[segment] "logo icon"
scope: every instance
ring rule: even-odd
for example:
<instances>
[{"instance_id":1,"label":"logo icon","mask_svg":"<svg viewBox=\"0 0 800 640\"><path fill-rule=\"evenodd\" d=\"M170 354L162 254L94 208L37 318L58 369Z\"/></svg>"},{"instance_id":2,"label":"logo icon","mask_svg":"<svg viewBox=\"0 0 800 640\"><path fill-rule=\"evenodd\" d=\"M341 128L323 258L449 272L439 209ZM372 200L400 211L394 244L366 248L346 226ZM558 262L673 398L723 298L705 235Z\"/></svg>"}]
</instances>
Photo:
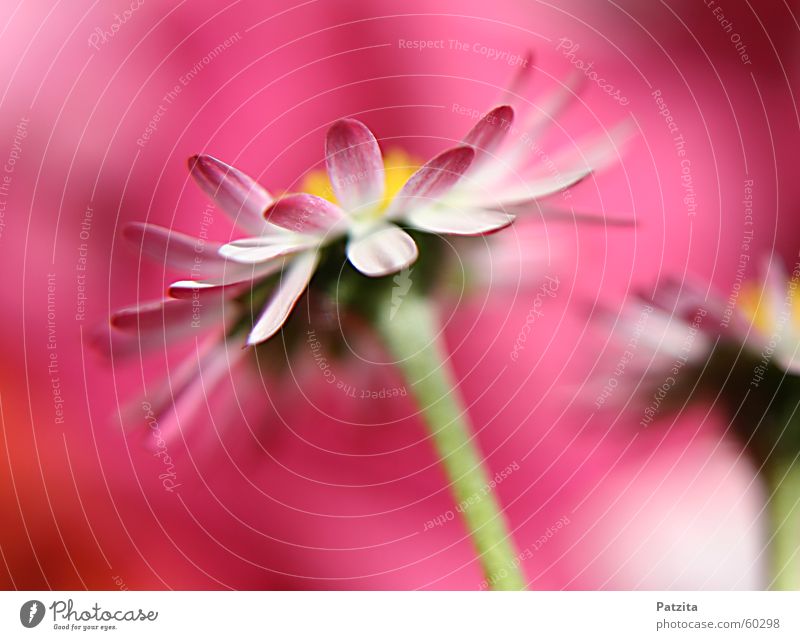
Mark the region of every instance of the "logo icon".
<instances>
[{"instance_id":1,"label":"logo icon","mask_svg":"<svg viewBox=\"0 0 800 640\"><path fill-rule=\"evenodd\" d=\"M413 269L406 267L395 275L392 280L394 284L391 295L391 299L390 320L393 320L406 295L410 291L412 284L411 274Z\"/></svg>"},{"instance_id":2,"label":"logo icon","mask_svg":"<svg viewBox=\"0 0 800 640\"><path fill-rule=\"evenodd\" d=\"M20 610L20 620L23 626L27 628L31 628L35 627L42 622L45 614L45 607L43 603L37 600L31 600L23 604Z\"/></svg>"}]
</instances>

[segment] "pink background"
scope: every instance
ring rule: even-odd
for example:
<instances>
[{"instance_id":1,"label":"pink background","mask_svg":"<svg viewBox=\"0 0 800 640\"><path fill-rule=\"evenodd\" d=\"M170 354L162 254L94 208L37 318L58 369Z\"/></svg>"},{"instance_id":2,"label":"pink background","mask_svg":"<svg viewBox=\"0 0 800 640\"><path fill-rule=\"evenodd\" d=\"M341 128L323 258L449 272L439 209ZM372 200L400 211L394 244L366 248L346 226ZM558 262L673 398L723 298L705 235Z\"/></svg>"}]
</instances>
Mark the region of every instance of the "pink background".
<instances>
[{"instance_id":1,"label":"pink background","mask_svg":"<svg viewBox=\"0 0 800 640\"><path fill-rule=\"evenodd\" d=\"M424 431L407 400L350 400L326 383L314 366L299 356L294 376L237 378L211 406L172 451L181 488L167 493L158 477L164 465L142 445L141 426L122 430L116 407L136 396L142 375L136 362L110 364L86 345L90 330L110 309L161 295L168 275L119 242L118 231L124 221L147 220L196 234L206 199L188 179L186 157L209 152L256 176L274 192L290 188L321 161L325 128L338 117L358 116L376 132L384 147L401 146L422 159L458 140L471 121L452 112L453 103L486 110L515 69L471 51L401 49L398 40L458 40L536 56L538 86L545 90L574 69L556 46L566 36L631 103L623 108L589 80L550 142L563 142L631 116L639 132L617 164L574 191L576 207L636 217L634 230L544 226L528 251L542 253L544 271L562 281L516 363L508 355L531 307L540 272L530 274L529 287L458 302L446 330L455 369L491 471L520 466L497 487L520 549L532 549L522 564L533 589L754 588L764 587L763 491L717 409L700 406L642 431L636 418L611 409L597 412L581 385L595 375L606 376L586 312L599 301L616 308L628 292L649 287L664 274L703 276L727 296L736 269L744 226L743 182L754 180L755 255L797 256L797 83L799 68L797 8L777 1L756 9L731 2L724 9L753 63L744 64L717 18L702 2L638 3L439 0L180 3L174 8L146 0L97 51L87 43L95 29L108 30L129 2L9 2L0 7L0 162L11 154L20 119L30 120L11 179L0 239L2 454L0 458L0 586L6 588L175 589L476 589L482 581L472 547L457 519L425 531L425 523L454 507ZM696 216L687 216L675 147L651 93L659 88L686 140L698 205ZM64 422L56 423L48 371L47 274L55 274L55 333L64 400ZM210 51L238 32L240 38L205 66L168 107L147 145L136 144L169 89ZM81 221L91 205L85 321L75 320ZM402 384L394 375L348 364L339 373L360 388ZM228 221L218 214L211 233L222 241L232 234ZM570 523L538 543L564 517Z\"/></svg>"}]
</instances>

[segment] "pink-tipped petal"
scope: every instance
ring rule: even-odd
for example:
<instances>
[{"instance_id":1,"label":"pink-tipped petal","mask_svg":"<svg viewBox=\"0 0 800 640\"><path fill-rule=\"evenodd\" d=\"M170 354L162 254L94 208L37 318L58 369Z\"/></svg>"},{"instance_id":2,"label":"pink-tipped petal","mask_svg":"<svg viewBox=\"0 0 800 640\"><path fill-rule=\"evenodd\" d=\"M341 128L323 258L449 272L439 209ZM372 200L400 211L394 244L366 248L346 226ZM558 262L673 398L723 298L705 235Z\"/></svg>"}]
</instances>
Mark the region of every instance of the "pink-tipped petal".
<instances>
[{"instance_id":1,"label":"pink-tipped petal","mask_svg":"<svg viewBox=\"0 0 800 640\"><path fill-rule=\"evenodd\" d=\"M139 343L134 335L128 334L113 330L106 322L92 327L84 334L84 340L86 344L96 352L109 359L114 358L126 358L138 354L140 351Z\"/></svg>"},{"instance_id":2,"label":"pink-tipped petal","mask_svg":"<svg viewBox=\"0 0 800 640\"><path fill-rule=\"evenodd\" d=\"M284 229L301 234L319 234L334 233L340 228L344 229L345 217L344 212L334 204L320 197L309 194L294 194L279 199L268 208L264 215L268 221Z\"/></svg>"},{"instance_id":3,"label":"pink-tipped petal","mask_svg":"<svg viewBox=\"0 0 800 640\"><path fill-rule=\"evenodd\" d=\"M372 277L380 277L399 271L413 263L418 258L418 249L413 239L410 235L400 228L392 224L384 224L360 237L351 239L347 246L347 252L348 258L355 268L365 275Z\"/></svg>"},{"instance_id":4,"label":"pink-tipped petal","mask_svg":"<svg viewBox=\"0 0 800 640\"><path fill-rule=\"evenodd\" d=\"M383 197L385 182L383 160L376 138L366 126L357 120L343 119L333 124L328 131L326 141L326 164L329 177L337 198L344 208L351 211L366 205L379 203Z\"/></svg>"},{"instance_id":5,"label":"pink-tipped petal","mask_svg":"<svg viewBox=\"0 0 800 640\"><path fill-rule=\"evenodd\" d=\"M240 264L256 264L265 262L310 248L318 243L318 239L300 236L292 237L290 233L283 237L248 238L231 242L221 247L219 251L220 256Z\"/></svg>"},{"instance_id":6,"label":"pink-tipped petal","mask_svg":"<svg viewBox=\"0 0 800 640\"><path fill-rule=\"evenodd\" d=\"M413 226L421 230L432 233L471 236L482 235L495 232L508 226L514 221L515 217L505 212L487 209L461 209L432 207L411 212L406 219Z\"/></svg>"},{"instance_id":7,"label":"pink-tipped petal","mask_svg":"<svg viewBox=\"0 0 800 640\"><path fill-rule=\"evenodd\" d=\"M263 213L273 200L268 191L244 173L209 155L198 155L190 158L188 163L191 175L199 185L233 220L236 224L253 233L260 234L264 227Z\"/></svg>"},{"instance_id":8,"label":"pink-tipped petal","mask_svg":"<svg viewBox=\"0 0 800 640\"><path fill-rule=\"evenodd\" d=\"M640 296L644 304L652 304L670 316L678 318L690 323L694 322L700 309L704 310L703 316L714 322L722 322L725 316L726 303L714 293L710 284L690 275L685 275L680 279L674 276L668 276L661 281L652 293L647 293Z\"/></svg>"},{"instance_id":9,"label":"pink-tipped petal","mask_svg":"<svg viewBox=\"0 0 800 640\"><path fill-rule=\"evenodd\" d=\"M466 145L473 147L476 152L475 162L483 162L492 157L497 147L501 144L508 133L513 122L514 112L510 106L503 105L495 108L483 116L479 122L467 133L462 142Z\"/></svg>"},{"instance_id":10,"label":"pink-tipped petal","mask_svg":"<svg viewBox=\"0 0 800 640\"><path fill-rule=\"evenodd\" d=\"M583 75L576 72L569 77L564 84L538 100L534 104L522 103L521 98L516 101L509 99L518 113L526 112L514 128L523 134L516 136L512 143L505 145L497 162L482 164L477 175L473 175L473 179L476 183L493 185L503 180L507 176L516 175L523 172L533 154L531 142L541 138L545 130L556 122L561 113L574 99L582 81Z\"/></svg>"},{"instance_id":11,"label":"pink-tipped petal","mask_svg":"<svg viewBox=\"0 0 800 640\"><path fill-rule=\"evenodd\" d=\"M232 310L221 297L214 300L204 300L200 305L190 300L169 300L146 303L139 306L120 310L112 315L111 324L106 335L105 350L113 353L114 357L126 357L168 347L181 340L209 333L223 334L232 318Z\"/></svg>"},{"instance_id":12,"label":"pink-tipped petal","mask_svg":"<svg viewBox=\"0 0 800 640\"><path fill-rule=\"evenodd\" d=\"M198 239L157 225L146 223L129 223L123 230L123 237L142 253L158 263L178 271L193 271L201 275L215 273L224 265L224 261L216 254L221 244Z\"/></svg>"},{"instance_id":13,"label":"pink-tipped petal","mask_svg":"<svg viewBox=\"0 0 800 640\"><path fill-rule=\"evenodd\" d=\"M233 263L229 263L223 273L217 277L204 280L185 280L174 282L169 286L168 293L172 298L183 299L191 299L198 296L209 297L222 293L234 295L253 282L277 272L281 269L283 262L279 260L253 265L248 265Z\"/></svg>"},{"instance_id":14,"label":"pink-tipped petal","mask_svg":"<svg viewBox=\"0 0 800 640\"><path fill-rule=\"evenodd\" d=\"M186 435L189 428L195 424L208 400L220 383L230 372L242 356L242 350L236 348L228 349L224 342L214 338L198 345L197 349L190 354L169 374L164 383L144 399L147 404L149 416L156 421L158 432L149 424L148 435L156 438L150 442L150 446L163 448L164 443L170 443L179 435ZM141 416L141 400L137 407Z\"/></svg>"},{"instance_id":15,"label":"pink-tipped petal","mask_svg":"<svg viewBox=\"0 0 800 640\"><path fill-rule=\"evenodd\" d=\"M112 327L127 332L135 332L141 330L161 329L166 326L189 324L191 320L192 307L190 303L159 300L145 303L136 306L124 308L113 312L110 319Z\"/></svg>"},{"instance_id":16,"label":"pink-tipped petal","mask_svg":"<svg viewBox=\"0 0 800 640\"><path fill-rule=\"evenodd\" d=\"M313 275L319 260L318 254L314 251L309 251L293 258L283 274L278 286L249 335L247 339L247 344L252 346L268 339L278 332L288 318L297 302L305 291Z\"/></svg>"},{"instance_id":17,"label":"pink-tipped petal","mask_svg":"<svg viewBox=\"0 0 800 640\"><path fill-rule=\"evenodd\" d=\"M444 195L459 181L470 166L474 158L474 152L472 148L467 146L460 146L448 150L441 153L426 163L411 176L394 200L391 207L391 212L406 211L418 206L427 206L434 200Z\"/></svg>"},{"instance_id":18,"label":"pink-tipped petal","mask_svg":"<svg viewBox=\"0 0 800 640\"><path fill-rule=\"evenodd\" d=\"M159 300L119 310L111 314L111 326L120 331L128 333L188 333L202 331L214 327L221 326L225 308L223 304L197 308L191 301L177 300Z\"/></svg>"}]
</instances>

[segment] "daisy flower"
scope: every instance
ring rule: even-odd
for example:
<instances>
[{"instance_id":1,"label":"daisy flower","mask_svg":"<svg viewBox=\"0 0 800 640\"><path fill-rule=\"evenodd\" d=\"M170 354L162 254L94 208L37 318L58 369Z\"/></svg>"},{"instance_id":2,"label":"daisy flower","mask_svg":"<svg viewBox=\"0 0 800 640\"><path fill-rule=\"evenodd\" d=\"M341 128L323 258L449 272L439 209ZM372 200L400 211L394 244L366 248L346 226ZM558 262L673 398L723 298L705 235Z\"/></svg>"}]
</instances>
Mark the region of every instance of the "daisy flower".
<instances>
[{"instance_id":1,"label":"daisy flower","mask_svg":"<svg viewBox=\"0 0 800 640\"><path fill-rule=\"evenodd\" d=\"M638 335L647 337L641 342L645 367L631 367L631 372L638 372L646 392L642 397L645 403L640 425L648 428L664 410L681 411L691 402L701 399L720 406L728 413L732 430L743 444L767 486L768 513L772 528L769 544L772 556L773 588L794 590L800 587L800 557L796 532L800 514L800 302L798 295L799 263L789 275L777 262L765 265L760 279L742 284L725 299L708 292L710 287L669 281L651 300L633 302L623 313L625 330L615 332L620 342L626 336ZM628 353L638 350L640 345L628 343ZM639 311L637 325L630 324Z\"/></svg>"},{"instance_id":2,"label":"daisy flower","mask_svg":"<svg viewBox=\"0 0 800 640\"><path fill-rule=\"evenodd\" d=\"M552 104L533 113L519 100L520 77L508 92L508 103L497 106L479 119L458 143L419 166L395 150L384 155L374 134L361 122L348 118L336 121L327 131L325 143L325 175L307 176L305 192L273 195L242 171L206 154L188 160L193 179L232 219L241 236L224 244L210 243L150 223L129 225L123 233L142 252L170 269L187 274L167 288L170 299L119 312L112 317L112 330L129 341L151 342L154 334L164 346L195 331L196 348L178 371L158 409L172 408L173 425L199 406L206 392L229 372L231 358L226 345L241 339L257 353L275 342L264 343L283 329L287 344L299 322L286 324L299 300L309 290L308 305L331 303L344 312L351 308L370 322L408 381L450 479L457 503L471 505L461 514L477 548L481 565L494 589L519 589L525 586L501 509L486 488L489 482L448 367L437 316L429 301L429 286L442 276L443 236L478 236L495 233L512 224L517 216L550 211L542 201L578 183L611 157L619 141L606 134L604 143L563 155L543 168L530 140L558 109ZM413 266L422 276L400 278L404 299L399 305L389 277ZM524 115L521 128L516 128L514 102Z\"/></svg>"},{"instance_id":3,"label":"daisy flower","mask_svg":"<svg viewBox=\"0 0 800 640\"><path fill-rule=\"evenodd\" d=\"M170 397L175 402L188 397L196 401L183 403L184 415L193 415L199 404L199 370L215 372L204 384L207 390L220 380L223 360L240 360L227 354L226 341L245 333L245 345L256 346L278 333L314 277L329 249L343 244L345 257L358 274L374 280L405 270L419 258L418 242L441 235L474 236L494 233L510 225L519 216L608 221L601 216L577 216L554 207L547 199L579 183L616 154L621 137L609 134L603 143L580 144L578 150L544 157L535 141L569 103L575 88L571 83L534 104L522 98L532 65L525 65L502 97L508 104L500 104L481 117L456 145L421 165L399 149L383 154L375 135L362 123L353 119L338 120L327 131L325 147L326 172L313 171L303 182L304 191L275 197L249 175L211 156L202 154L189 159L190 174L199 186L233 222L242 237L224 244L196 238L152 223L132 223L125 227L123 235L142 254L171 271L189 276L168 286L169 298L116 312L111 319L111 345L119 356L129 351L144 352L193 335L201 347L182 366ZM508 263L509 243L494 242L488 245L492 262L489 269L478 266L480 254L467 248L464 257L473 262L479 279ZM165 415L171 404L167 397L155 404L159 415ZM539 231L520 235L530 244ZM530 251L519 257L523 261L538 253ZM342 262L332 264L338 275Z\"/></svg>"},{"instance_id":4,"label":"daisy flower","mask_svg":"<svg viewBox=\"0 0 800 640\"><path fill-rule=\"evenodd\" d=\"M174 283L169 289L172 296L184 297L200 289L214 289L237 284L280 272L280 281L248 335L247 345L256 345L278 333L314 275L325 247L344 239L348 261L361 275L377 278L397 273L418 260L418 245L406 229L438 235L475 236L493 233L510 225L518 213L525 213L535 203L579 182L591 173L584 159L565 176L534 175L519 184L519 167L509 162L518 158L519 145L513 145L505 157L493 158L493 152L501 148L510 131L514 116L513 108L504 104L487 113L466 135L459 145L444 151L414 171L394 194L387 189L387 171L397 169L397 164L386 165L375 135L361 122L351 119L338 120L329 130L326 139L326 168L333 198L311 193L290 194L272 201L266 191L242 173L207 155L191 159L192 174L210 195L223 195L229 211L245 210L249 230L260 232L220 246L218 256L236 265L228 272L221 266L224 277L204 281L188 280ZM257 220L251 214L262 206L263 220ZM503 166L503 171L485 171L494 164Z\"/></svg>"},{"instance_id":5,"label":"daisy flower","mask_svg":"<svg viewBox=\"0 0 800 640\"><path fill-rule=\"evenodd\" d=\"M416 229L439 233L442 226L427 225L424 216L414 216L418 210L427 208L451 189L462 177L474 158L474 149L465 145L455 147L440 154L418 169L387 204L385 196L385 172L383 158L376 138L364 124L351 119L337 121L329 130L326 139L326 167L336 202L310 193L292 194L279 198L266 207L263 214L269 226L258 235L236 240L219 248L220 256L240 265L249 265L261 273L286 270L275 293L268 302L247 338L248 345L258 344L275 334L285 322L299 297L303 294L319 263L321 249L342 239L346 241L346 257L358 272L369 277L381 277L398 272L412 264L418 257L418 247L411 235L399 225L408 222ZM495 231L511 223L513 218L505 216L491 224L464 224L455 218L448 232L465 235ZM200 283L184 282L172 286L171 290L194 288ZM194 166L220 163L207 157L199 157Z\"/></svg>"},{"instance_id":6,"label":"daisy flower","mask_svg":"<svg viewBox=\"0 0 800 640\"><path fill-rule=\"evenodd\" d=\"M800 267L789 276L781 265L775 262L763 266L761 279L745 282L726 299L712 291L710 287L695 281L679 282L670 279L657 289L653 297L639 296L627 302L616 320L614 335L617 343L630 342L631 336L636 338L634 347L638 352L638 373L658 377L668 373L677 374L683 366L706 366L712 358L714 362L723 355L735 358L737 370L748 369L750 386L755 389L768 371L776 370L787 376L797 376L800 372L800 302L797 291Z\"/></svg>"}]
</instances>

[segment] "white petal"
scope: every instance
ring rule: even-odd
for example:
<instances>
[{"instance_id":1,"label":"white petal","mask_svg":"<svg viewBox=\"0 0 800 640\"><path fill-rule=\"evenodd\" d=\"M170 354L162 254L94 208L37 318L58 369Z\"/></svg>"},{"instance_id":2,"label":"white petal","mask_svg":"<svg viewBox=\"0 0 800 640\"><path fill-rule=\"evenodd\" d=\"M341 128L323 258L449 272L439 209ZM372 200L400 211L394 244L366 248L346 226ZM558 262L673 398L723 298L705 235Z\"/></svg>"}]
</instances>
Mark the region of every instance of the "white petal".
<instances>
[{"instance_id":1,"label":"white petal","mask_svg":"<svg viewBox=\"0 0 800 640\"><path fill-rule=\"evenodd\" d=\"M488 207L500 207L518 203L531 201L553 195L574 186L586 178L592 173L591 169L585 168L572 173L565 173L552 176L546 176L531 180L523 184L514 185L494 190L486 190L481 193L473 194L470 200L464 199L463 205L475 204Z\"/></svg>"},{"instance_id":2,"label":"white petal","mask_svg":"<svg viewBox=\"0 0 800 640\"><path fill-rule=\"evenodd\" d=\"M299 236L293 237L282 237L249 238L232 242L222 246L219 250L219 255L241 264L254 264L267 262L286 255L310 248L318 244L319 239Z\"/></svg>"},{"instance_id":3,"label":"white petal","mask_svg":"<svg viewBox=\"0 0 800 640\"><path fill-rule=\"evenodd\" d=\"M473 208L464 210L450 207L432 207L427 209L412 211L406 218L411 225L417 228L432 233L474 236L486 234L506 227L513 222L514 216L501 211Z\"/></svg>"},{"instance_id":4,"label":"white petal","mask_svg":"<svg viewBox=\"0 0 800 640\"><path fill-rule=\"evenodd\" d=\"M585 79L578 71L567 77L564 82L547 93L536 101L528 115L521 124L522 128L527 134L527 140L535 140L541 137L543 130L554 124L562 113L575 99L584 83Z\"/></svg>"},{"instance_id":5,"label":"white petal","mask_svg":"<svg viewBox=\"0 0 800 640\"><path fill-rule=\"evenodd\" d=\"M552 163L563 174L575 174L581 171L600 171L617 162L626 144L632 137L635 131L633 123L627 120L623 120L610 129L591 138L583 139L576 145L552 157Z\"/></svg>"},{"instance_id":6,"label":"white petal","mask_svg":"<svg viewBox=\"0 0 800 640\"><path fill-rule=\"evenodd\" d=\"M347 255L353 266L365 275L372 277L384 276L401 270L415 261L418 256L418 249L410 235L395 225L385 223L375 227L370 231L359 237L351 238L347 246Z\"/></svg>"},{"instance_id":7,"label":"white petal","mask_svg":"<svg viewBox=\"0 0 800 640\"><path fill-rule=\"evenodd\" d=\"M607 216L602 213L576 211L572 208L562 208L551 204L545 200L523 202L518 204L506 205L502 208L510 214L521 217L539 218L544 221L552 221L577 224L594 225L606 227L636 227L636 221L634 217L616 216Z\"/></svg>"},{"instance_id":8,"label":"white petal","mask_svg":"<svg viewBox=\"0 0 800 640\"><path fill-rule=\"evenodd\" d=\"M173 282L169 287L168 293L171 297L180 299L193 298L198 294L209 298L215 293L230 293L226 289L231 288L230 294L235 293L244 285L277 272L282 267L282 261L277 260L273 262L261 263L257 265L245 265L234 263L230 263L219 277L210 278L203 280L185 280Z\"/></svg>"},{"instance_id":9,"label":"white petal","mask_svg":"<svg viewBox=\"0 0 800 640\"><path fill-rule=\"evenodd\" d=\"M305 291L320 259L316 251L310 251L294 257L283 273L277 289L269 300L260 317L247 338L247 345L254 345L266 340L278 332L287 319L298 300Z\"/></svg>"}]
</instances>

